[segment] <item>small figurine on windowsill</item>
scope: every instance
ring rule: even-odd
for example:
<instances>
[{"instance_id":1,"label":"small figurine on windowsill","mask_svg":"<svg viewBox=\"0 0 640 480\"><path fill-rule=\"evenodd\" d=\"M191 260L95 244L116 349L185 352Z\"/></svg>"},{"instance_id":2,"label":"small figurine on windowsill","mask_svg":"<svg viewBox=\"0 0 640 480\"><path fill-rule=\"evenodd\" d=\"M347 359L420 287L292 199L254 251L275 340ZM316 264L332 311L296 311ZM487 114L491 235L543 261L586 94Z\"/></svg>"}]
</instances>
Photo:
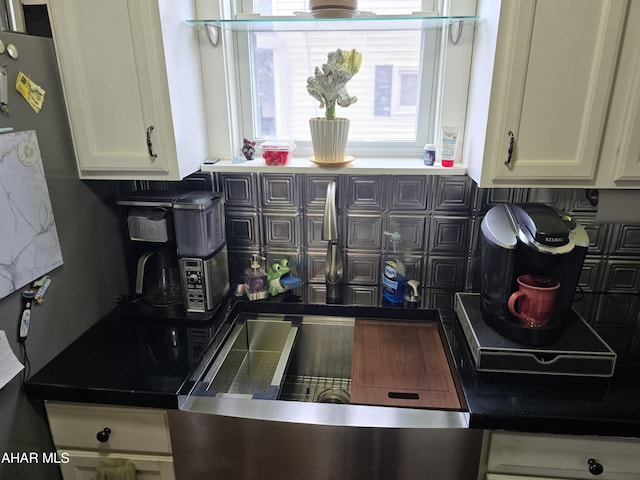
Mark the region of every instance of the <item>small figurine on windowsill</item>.
<instances>
[{"instance_id":1,"label":"small figurine on windowsill","mask_svg":"<svg viewBox=\"0 0 640 480\"><path fill-rule=\"evenodd\" d=\"M255 149L256 142L250 140L244 137L243 142L242 152L248 162L254 159Z\"/></svg>"}]
</instances>

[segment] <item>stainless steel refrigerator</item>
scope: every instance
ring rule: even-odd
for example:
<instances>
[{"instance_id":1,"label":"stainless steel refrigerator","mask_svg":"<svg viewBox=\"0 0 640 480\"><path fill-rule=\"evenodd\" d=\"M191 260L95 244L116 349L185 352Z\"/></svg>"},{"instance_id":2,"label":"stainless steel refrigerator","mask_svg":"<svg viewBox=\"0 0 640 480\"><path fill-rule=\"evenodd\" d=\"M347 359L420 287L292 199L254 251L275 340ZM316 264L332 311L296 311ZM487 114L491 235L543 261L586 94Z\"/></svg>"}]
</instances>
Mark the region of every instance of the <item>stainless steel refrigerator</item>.
<instances>
[{"instance_id":1,"label":"stainless steel refrigerator","mask_svg":"<svg viewBox=\"0 0 640 480\"><path fill-rule=\"evenodd\" d=\"M32 373L38 370L75 339L114 307L116 296L127 292L127 280L118 219L114 206L118 191L118 182L79 180L53 42L50 38L0 31L0 39L5 49L0 55L0 65L5 65L7 90L5 112L0 114L0 128L11 128L15 131L35 130L37 137L64 263L50 272L51 282L43 303L32 308L31 324L25 344L30 360ZM41 404L25 398L21 386L22 375L18 375L0 391L0 452L53 452L46 417ZM22 291L31 285L25 285L0 300L0 329L6 332L12 350L22 361L22 352L17 340ZM40 464L0 463L0 478L34 478L57 479L60 474L56 464ZM46 92L41 110L37 113L14 88L19 71L23 73ZM0 218L0 229L6 233L6 219Z\"/></svg>"}]
</instances>

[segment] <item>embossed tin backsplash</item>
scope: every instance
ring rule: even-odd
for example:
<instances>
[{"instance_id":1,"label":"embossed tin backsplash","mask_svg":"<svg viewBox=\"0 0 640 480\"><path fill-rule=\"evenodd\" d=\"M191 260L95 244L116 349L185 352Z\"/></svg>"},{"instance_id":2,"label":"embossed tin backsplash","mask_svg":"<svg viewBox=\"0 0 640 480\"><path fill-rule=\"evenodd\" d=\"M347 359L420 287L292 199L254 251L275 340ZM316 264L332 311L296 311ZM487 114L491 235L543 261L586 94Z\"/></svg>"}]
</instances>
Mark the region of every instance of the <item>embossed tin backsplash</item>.
<instances>
[{"instance_id":1,"label":"embossed tin backsplash","mask_svg":"<svg viewBox=\"0 0 640 480\"><path fill-rule=\"evenodd\" d=\"M479 227L483 217L492 206L501 203L530 201L547 204L570 213L585 226L591 242L580 281L581 292L576 295L574 305L622 358L640 359L640 225L592 225L596 210L589 202L583 189L532 189L524 188L480 189L467 176L440 176L301 174L220 173L214 175L214 185L225 194L226 227L231 278L234 283L240 282L254 252L267 257L269 262L287 255L295 260L297 273L305 282L307 297L324 300L324 277L326 242L320 239L326 186L329 181L337 181L338 226L348 293L347 302L355 304L380 305L379 282L385 231L399 231L402 235L407 267L407 277L420 281L423 306L452 308L452 293L459 291L480 291Z\"/></svg>"}]
</instances>

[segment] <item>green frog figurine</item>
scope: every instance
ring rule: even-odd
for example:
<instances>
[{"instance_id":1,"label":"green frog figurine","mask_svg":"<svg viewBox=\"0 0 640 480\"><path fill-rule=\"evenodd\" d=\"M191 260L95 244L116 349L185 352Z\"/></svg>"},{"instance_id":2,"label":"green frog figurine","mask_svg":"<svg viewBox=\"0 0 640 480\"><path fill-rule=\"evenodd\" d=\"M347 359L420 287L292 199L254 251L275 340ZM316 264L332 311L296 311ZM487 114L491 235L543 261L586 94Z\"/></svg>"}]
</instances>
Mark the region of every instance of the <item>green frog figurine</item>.
<instances>
[{"instance_id":1,"label":"green frog figurine","mask_svg":"<svg viewBox=\"0 0 640 480\"><path fill-rule=\"evenodd\" d=\"M302 280L297 277L291 276L291 269L289 266L289 260L285 258L276 263L272 264L267 274L268 288L269 294L273 296L277 295L291 289L298 287L302 285Z\"/></svg>"}]
</instances>

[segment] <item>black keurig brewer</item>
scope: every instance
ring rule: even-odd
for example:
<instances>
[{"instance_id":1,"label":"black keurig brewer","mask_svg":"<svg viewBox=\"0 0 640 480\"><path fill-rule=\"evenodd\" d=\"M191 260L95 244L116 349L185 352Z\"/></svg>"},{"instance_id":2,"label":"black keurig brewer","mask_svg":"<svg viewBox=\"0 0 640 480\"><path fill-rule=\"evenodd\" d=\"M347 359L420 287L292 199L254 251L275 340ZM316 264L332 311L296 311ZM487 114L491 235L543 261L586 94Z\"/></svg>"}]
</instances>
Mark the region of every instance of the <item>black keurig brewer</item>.
<instances>
[{"instance_id":1,"label":"black keurig brewer","mask_svg":"<svg viewBox=\"0 0 640 480\"><path fill-rule=\"evenodd\" d=\"M546 345L558 339L563 331L563 318L569 314L589 243L588 237L583 227L572 219L543 204L520 203L499 205L490 209L481 223L481 309L483 318L488 325L503 336L517 342L530 345ZM523 275L531 275L554 279L561 284L556 293L554 313L551 319L546 325L539 327L528 326L512 315L508 308L509 299L518 288L517 278Z\"/></svg>"}]
</instances>

